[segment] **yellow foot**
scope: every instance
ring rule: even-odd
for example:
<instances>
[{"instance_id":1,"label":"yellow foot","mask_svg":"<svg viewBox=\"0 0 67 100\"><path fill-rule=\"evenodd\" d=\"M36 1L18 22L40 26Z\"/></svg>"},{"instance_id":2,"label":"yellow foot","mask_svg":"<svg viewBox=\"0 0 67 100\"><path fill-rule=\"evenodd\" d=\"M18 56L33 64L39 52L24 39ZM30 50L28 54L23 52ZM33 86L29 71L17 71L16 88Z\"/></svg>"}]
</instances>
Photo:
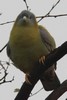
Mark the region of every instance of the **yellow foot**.
<instances>
[{"instance_id":1,"label":"yellow foot","mask_svg":"<svg viewBox=\"0 0 67 100\"><path fill-rule=\"evenodd\" d=\"M29 77L31 76L27 73L26 72L25 79L26 83L30 84L31 85L32 85L28 78Z\"/></svg>"},{"instance_id":2,"label":"yellow foot","mask_svg":"<svg viewBox=\"0 0 67 100\"><path fill-rule=\"evenodd\" d=\"M42 56L39 60L40 65L41 64L44 64L45 58L45 56Z\"/></svg>"}]
</instances>

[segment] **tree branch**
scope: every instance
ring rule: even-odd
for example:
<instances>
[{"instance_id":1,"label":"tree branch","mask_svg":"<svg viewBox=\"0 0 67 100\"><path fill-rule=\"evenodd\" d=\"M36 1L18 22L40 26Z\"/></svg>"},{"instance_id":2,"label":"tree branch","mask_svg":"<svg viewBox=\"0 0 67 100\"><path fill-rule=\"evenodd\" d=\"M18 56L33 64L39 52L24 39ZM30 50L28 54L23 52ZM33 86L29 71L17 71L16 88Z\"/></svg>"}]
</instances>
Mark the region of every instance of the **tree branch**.
<instances>
[{"instance_id":1,"label":"tree branch","mask_svg":"<svg viewBox=\"0 0 67 100\"><path fill-rule=\"evenodd\" d=\"M67 14L59 14L55 15L51 15L45 16L47 15L43 16L44 15L40 16L36 16L36 18L47 18L54 17L54 18L67 16ZM10 21L2 23L0 25L6 25L4 24L14 23L16 21L14 20L15 21ZM39 21L38 20L38 22L39 22Z\"/></svg>"},{"instance_id":2,"label":"tree branch","mask_svg":"<svg viewBox=\"0 0 67 100\"><path fill-rule=\"evenodd\" d=\"M10 21L2 23L0 25L3 25L15 22L16 21Z\"/></svg>"},{"instance_id":3,"label":"tree branch","mask_svg":"<svg viewBox=\"0 0 67 100\"><path fill-rule=\"evenodd\" d=\"M54 18L58 17L67 16L67 14L63 14L55 15L50 15L51 11L59 4L60 0L59 0L55 3L57 4L54 4L46 15L42 16L38 16L35 18L39 18L41 19L37 22L39 22L46 17L56 17ZM2 23L0 25L3 25L15 22L15 19L14 21L10 21ZM23 0L25 3L27 9L28 11L29 7L26 0Z\"/></svg>"},{"instance_id":4,"label":"tree branch","mask_svg":"<svg viewBox=\"0 0 67 100\"><path fill-rule=\"evenodd\" d=\"M0 50L1 53L6 47L7 47L8 43Z\"/></svg>"},{"instance_id":5,"label":"tree branch","mask_svg":"<svg viewBox=\"0 0 67 100\"><path fill-rule=\"evenodd\" d=\"M53 91L45 100L57 100L61 95L67 91L67 80L65 80L60 86L60 87Z\"/></svg>"},{"instance_id":6,"label":"tree branch","mask_svg":"<svg viewBox=\"0 0 67 100\"><path fill-rule=\"evenodd\" d=\"M7 64L8 65L6 69L2 63L2 61L0 61L0 66L1 68L2 66L1 71L3 68L4 74L2 77L1 79L0 77L0 85L4 83L12 82L14 79L14 77L10 80L7 81L6 78L8 74L7 71L9 65Z\"/></svg>"},{"instance_id":7,"label":"tree branch","mask_svg":"<svg viewBox=\"0 0 67 100\"><path fill-rule=\"evenodd\" d=\"M43 88L43 87L36 92L32 94L31 92L31 95L28 97L31 97L39 93Z\"/></svg>"},{"instance_id":8,"label":"tree branch","mask_svg":"<svg viewBox=\"0 0 67 100\"><path fill-rule=\"evenodd\" d=\"M29 7L26 0L23 0L25 3L27 9L27 11Z\"/></svg>"},{"instance_id":9,"label":"tree branch","mask_svg":"<svg viewBox=\"0 0 67 100\"><path fill-rule=\"evenodd\" d=\"M33 85L27 84L28 83L24 82L18 94L14 100L27 100L28 99L31 92L35 85L39 79L41 74L45 71L54 63L60 59L66 54L67 54L67 41L53 51L48 55L46 57L46 61L45 59L44 65L40 65L39 62L36 62L35 66L36 65L30 74L31 78L30 76L29 79L32 84Z\"/></svg>"},{"instance_id":10,"label":"tree branch","mask_svg":"<svg viewBox=\"0 0 67 100\"><path fill-rule=\"evenodd\" d=\"M44 16L38 16L35 18L39 18L41 19L37 22L39 22L46 17L56 17L54 18L62 16L67 16L67 14L55 15L50 15L51 11L59 4L60 0L59 0L55 3L57 4L54 4L47 14ZM3 25L15 22L15 19L14 21L10 21L2 23L0 25ZM23 0L25 3L27 9L28 11L29 7L26 0Z\"/></svg>"},{"instance_id":11,"label":"tree branch","mask_svg":"<svg viewBox=\"0 0 67 100\"><path fill-rule=\"evenodd\" d=\"M67 16L67 14L57 14L59 15L54 15L42 16L38 16L35 18L40 18L45 17L43 18L48 17L55 17L53 18L60 17Z\"/></svg>"},{"instance_id":12,"label":"tree branch","mask_svg":"<svg viewBox=\"0 0 67 100\"><path fill-rule=\"evenodd\" d=\"M56 3L56 5L55 3L46 15L41 17L41 19L37 22L40 22L43 18L48 17L53 9L59 4L60 0L58 0Z\"/></svg>"}]
</instances>

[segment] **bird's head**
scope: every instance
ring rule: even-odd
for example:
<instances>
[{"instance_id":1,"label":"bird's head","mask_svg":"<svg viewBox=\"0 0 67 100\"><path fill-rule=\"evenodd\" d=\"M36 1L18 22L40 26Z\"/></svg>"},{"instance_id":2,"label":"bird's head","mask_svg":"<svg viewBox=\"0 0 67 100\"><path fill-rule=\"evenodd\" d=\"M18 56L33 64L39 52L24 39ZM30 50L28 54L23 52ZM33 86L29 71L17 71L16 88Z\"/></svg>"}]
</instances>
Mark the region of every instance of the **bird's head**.
<instances>
[{"instance_id":1,"label":"bird's head","mask_svg":"<svg viewBox=\"0 0 67 100\"><path fill-rule=\"evenodd\" d=\"M36 18L34 14L27 10L25 10L21 12L18 16L16 20L15 25L22 26L37 26L37 23Z\"/></svg>"}]
</instances>

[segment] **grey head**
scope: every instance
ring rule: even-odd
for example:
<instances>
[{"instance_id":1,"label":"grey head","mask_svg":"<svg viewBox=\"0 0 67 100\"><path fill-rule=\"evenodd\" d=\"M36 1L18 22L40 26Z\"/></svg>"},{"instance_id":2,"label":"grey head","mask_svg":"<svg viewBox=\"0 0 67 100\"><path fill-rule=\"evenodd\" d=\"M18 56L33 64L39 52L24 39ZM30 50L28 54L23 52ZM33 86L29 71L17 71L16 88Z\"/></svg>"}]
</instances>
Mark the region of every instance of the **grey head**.
<instances>
[{"instance_id":1,"label":"grey head","mask_svg":"<svg viewBox=\"0 0 67 100\"><path fill-rule=\"evenodd\" d=\"M16 23L16 25L22 26L22 25L26 26L24 25L29 25L33 26L33 25L37 24L35 15L31 12L27 10L23 10L18 16L15 23Z\"/></svg>"}]
</instances>

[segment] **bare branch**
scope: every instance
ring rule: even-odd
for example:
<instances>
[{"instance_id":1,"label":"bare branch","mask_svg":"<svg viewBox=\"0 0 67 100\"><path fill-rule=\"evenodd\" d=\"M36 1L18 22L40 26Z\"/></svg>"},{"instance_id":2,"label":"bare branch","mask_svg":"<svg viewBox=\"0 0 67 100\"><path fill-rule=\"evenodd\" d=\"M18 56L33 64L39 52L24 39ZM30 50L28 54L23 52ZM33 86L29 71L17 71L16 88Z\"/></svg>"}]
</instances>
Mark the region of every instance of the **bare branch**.
<instances>
[{"instance_id":1,"label":"bare branch","mask_svg":"<svg viewBox=\"0 0 67 100\"><path fill-rule=\"evenodd\" d=\"M51 12L58 4L60 1L61 0L57 0L59 1L54 5L52 7L49 11L45 16L48 16Z\"/></svg>"},{"instance_id":2,"label":"bare branch","mask_svg":"<svg viewBox=\"0 0 67 100\"><path fill-rule=\"evenodd\" d=\"M60 1L61 0L58 0L56 3L56 5L55 3L46 15L41 17L41 19L37 22L40 22L43 18L48 17L53 9L57 6Z\"/></svg>"},{"instance_id":3,"label":"bare branch","mask_svg":"<svg viewBox=\"0 0 67 100\"><path fill-rule=\"evenodd\" d=\"M33 94L31 92L30 97L31 97L39 93L43 88L42 86L42 88Z\"/></svg>"},{"instance_id":4,"label":"bare branch","mask_svg":"<svg viewBox=\"0 0 67 100\"><path fill-rule=\"evenodd\" d=\"M1 53L5 48L6 48L8 43L0 50Z\"/></svg>"},{"instance_id":5,"label":"bare branch","mask_svg":"<svg viewBox=\"0 0 67 100\"><path fill-rule=\"evenodd\" d=\"M16 21L7 21L9 22L1 23L0 25L3 25L15 22Z\"/></svg>"},{"instance_id":6,"label":"bare branch","mask_svg":"<svg viewBox=\"0 0 67 100\"><path fill-rule=\"evenodd\" d=\"M60 87L53 91L45 100L57 100L61 95L67 91L67 80L65 80L60 86Z\"/></svg>"},{"instance_id":7,"label":"bare branch","mask_svg":"<svg viewBox=\"0 0 67 100\"><path fill-rule=\"evenodd\" d=\"M49 17L54 17L54 18L58 17L62 17L67 16L67 14L60 14L58 15L54 15L42 16L38 16L35 18L41 18L44 17L42 18Z\"/></svg>"},{"instance_id":8,"label":"bare branch","mask_svg":"<svg viewBox=\"0 0 67 100\"><path fill-rule=\"evenodd\" d=\"M48 18L52 17L56 18L57 17L62 17L67 16L67 14L57 14L59 15L54 15L42 16L36 16L36 18L47 18L48 16ZM3 25L15 22L16 21L8 21L10 22L1 23L0 25ZM1 53L1 49L0 51Z\"/></svg>"},{"instance_id":9,"label":"bare branch","mask_svg":"<svg viewBox=\"0 0 67 100\"><path fill-rule=\"evenodd\" d=\"M0 85L4 83L8 83L14 81L14 75L12 79L8 81L4 81L0 82Z\"/></svg>"},{"instance_id":10,"label":"bare branch","mask_svg":"<svg viewBox=\"0 0 67 100\"><path fill-rule=\"evenodd\" d=\"M44 16L38 16L35 18L39 18L41 19L37 22L39 22L46 17L56 17L54 18L62 16L67 16L67 14L61 15L50 15L51 11L57 6L60 1L61 0L59 0L55 3L57 4L54 4L47 14ZM15 22L16 21L7 21L9 22L1 23L0 25L3 25ZM23 0L25 3L27 9L28 11L29 7L26 0Z\"/></svg>"},{"instance_id":11,"label":"bare branch","mask_svg":"<svg viewBox=\"0 0 67 100\"><path fill-rule=\"evenodd\" d=\"M61 14L57 15L50 15L46 17L56 17L54 18L58 17L67 16L67 14Z\"/></svg>"},{"instance_id":12,"label":"bare branch","mask_svg":"<svg viewBox=\"0 0 67 100\"><path fill-rule=\"evenodd\" d=\"M29 7L26 0L23 0L25 3L27 9L27 11Z\"/></svg>"},{"instance_id":13,"label":"bare branch","mask_svg":"<svg viewBox=\"0 0 67 100\"><path fill-rule=\"evenodd\" d=\"M14 79L14 75L12 79L7 81L6 78L8 74L7 72L9 64L8 66L8 63L6 69L2 63L2 61L0 61L0 66L2 67L1 70L3 69L4 73L4 75L0 80L0 85L4 83L12 82Z\"/></svg>"}]
</instances>

